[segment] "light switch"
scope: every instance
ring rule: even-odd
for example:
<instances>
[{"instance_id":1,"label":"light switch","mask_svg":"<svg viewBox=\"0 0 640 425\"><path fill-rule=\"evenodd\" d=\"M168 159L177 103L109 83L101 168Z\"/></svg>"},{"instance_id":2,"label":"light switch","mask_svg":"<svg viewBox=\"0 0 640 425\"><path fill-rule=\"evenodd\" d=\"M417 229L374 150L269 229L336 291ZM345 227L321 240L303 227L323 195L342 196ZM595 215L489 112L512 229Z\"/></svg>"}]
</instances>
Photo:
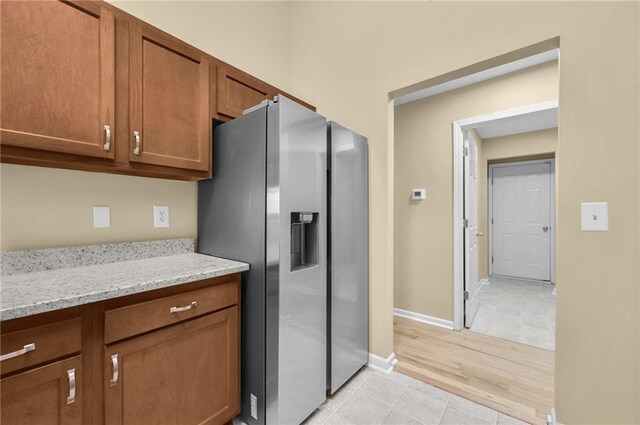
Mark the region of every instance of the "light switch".
<instances>
[{"instance_id":1,"label":"light switch","mask_svg":"<svg viewBox=\"0 0 640 425\"><path fill-rule=\"evenodd\" d=\"M169 207L161 205L154 205L153 209L154 211L154 228L165 228L170 227L169 222Z\"/></svg>"},{"instance_id":2,"label":"light switch","mask_svg":"<svg viewBox=\"0 0 640 425\"><path fill-rule=\"evenodd\" d=\"M589 203L581 203L582 231L589 231L604 232L609 231L608 216L608 202L593 202Z\"/></svg>"},{"instance_id":3,"label":"light switch","mask_svg":"<svg viewBox=\"0 0 640 425\"><path fill-rule=\"evenodd\" d=\"M93 206L93 220L94 228L110 228L110 206Z\"/></svg>"}]
</instances>

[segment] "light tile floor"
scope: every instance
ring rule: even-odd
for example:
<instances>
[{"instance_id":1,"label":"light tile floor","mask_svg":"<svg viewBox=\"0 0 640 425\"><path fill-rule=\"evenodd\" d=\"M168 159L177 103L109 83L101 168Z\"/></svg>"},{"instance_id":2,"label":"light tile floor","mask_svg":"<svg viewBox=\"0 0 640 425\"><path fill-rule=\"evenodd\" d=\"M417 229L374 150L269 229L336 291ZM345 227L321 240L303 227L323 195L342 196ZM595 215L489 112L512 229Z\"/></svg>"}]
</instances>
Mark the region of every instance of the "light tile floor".
<instances>
[{"instance_id":1,"label":"light tile floor","mask_svg":"<svg viewBox=\"0 0 640 425\"><path fill-rule=\"evenodd\" d=\"M332 397L327 400L312 416L305 421L304 425L441 425L521 425L525 423L486 407L394 371L389 374L378 372L370 368L364 368Z\"/></svg>"},{"instance_id":2,"label":"light tile floor","mask_svg":"<svg viewBox=\"0 0 640 425\"><path fill-rule=\"evenodd\" d=\"M554 285L549 283L519 280L492 276L489 280L489 284L481 287L479 307L470 329L476 332L542 348L551 350L555 350L555 311L556 297L553 293Z\"/></svg>"}]
</instances>

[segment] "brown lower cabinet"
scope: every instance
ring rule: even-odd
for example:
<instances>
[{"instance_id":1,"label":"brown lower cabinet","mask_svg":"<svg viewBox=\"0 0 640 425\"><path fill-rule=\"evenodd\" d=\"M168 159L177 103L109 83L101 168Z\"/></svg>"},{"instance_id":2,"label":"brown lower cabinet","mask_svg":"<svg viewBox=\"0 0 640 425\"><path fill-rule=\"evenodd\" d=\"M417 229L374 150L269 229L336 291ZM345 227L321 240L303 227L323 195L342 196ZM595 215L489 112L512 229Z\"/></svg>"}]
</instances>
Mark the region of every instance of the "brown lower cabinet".
<instances>
[{"instance_id":1,"label":"brown lower cabinet","mask_svg":"<svg viewBox=\"0 0 640 425\"><path fill-rule=\"evenodd\" d=\"M227 422L238 410L237 392L238 346L238 307L234 307L120 343L105 347L106 368L105 375L105 403L106 423L110 425L163 424L214 424Z\"/></svg>"},{"instance_id":2,"label":"brown lower cabinet","mask_svg":"<svg viewBox=\"0 0 640 425\"><path fill-rule=\"evenodd\" d=\"M131 424L206 424L217 425L226 424L239 413L240 391L239 383L240 335L239 311L240 293L240 274L233 274L39 315L2 322L1 373L0 387L2 424Z\"/></svg>"},{"instance_id":3,"label":"brown lower cabinet","mask_svg":"<svg viewBox=\"0 0 640 425\"><path fill-rule=\"evenodd\" d=\"M1 421L2 425L19 424L32 424L45 425L49 424L76 425L82 424L82 357L79 355L74 357L23 372L0 381L1 403Z\"/></svg>"}]
</instances>

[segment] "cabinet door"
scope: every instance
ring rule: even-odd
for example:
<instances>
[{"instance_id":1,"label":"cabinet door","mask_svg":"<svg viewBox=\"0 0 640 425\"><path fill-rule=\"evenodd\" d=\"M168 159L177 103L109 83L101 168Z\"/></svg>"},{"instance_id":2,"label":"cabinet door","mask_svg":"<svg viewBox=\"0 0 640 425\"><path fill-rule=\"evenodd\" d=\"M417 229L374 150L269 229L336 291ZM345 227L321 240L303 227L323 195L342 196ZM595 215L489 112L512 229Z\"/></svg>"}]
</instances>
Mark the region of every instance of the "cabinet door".
<instances>
[{"instance_id":1,"label":"cabinet door","mask_svg":"<svg viewBox=\"0 0 640 425\"><path fill-rule=\"evenodd\" d=\"M113 139L109 140L114 131L114 17L111 11L92 2L28 1L1 1L0 6L0 36L2 47L0 55L0 137L2 144L85 156L113 158Z\"/></svg>"},{"instance_id":2,"label":"cabinet door","mask_svg":"<svg viewBox=\"0 0 640 425\"><path fill-rule=\"evenodd\" d=\"M217 113L224 116L232 118L236 118L242 115L243 111L262 102L263 100L274 97L276 93L274 89L265 83L248 74L223 63L219 63L217 69L217 85L216 89L217 101Z\"/></svg>"},{"instance_id":3,"label":"cabinet door","mask_svg":"<svg viewBox=\"0 0 640 425\"><path fill-rule=\"evenodd\" d=\"M193 425L198 424L224 424L237 414L239 409L239 335L238 306L227 309L106 347L105 352L105 412L107 424L135 425L144 423L148 425L159 424Z\"/></svg>"},{"instance_id":4,"label":"cabinet door","mask_svg":"<svg viewBox=\"0 0 640 425\"><path fill-rule=\"evenodd\" d=\"M130 42L130 149L129 161L179 168L205 171L210 169L210 156L211 122L209 110L209 60L204 54L186 44L142 23L132 23Z\"/></svg>"},{"instance_id":5,"label":"cabinet door","mask_svg":"<svg viewBox=\"0 0 640 425\"><path fill-rule=\"evenodd\" d=\"M2 425L27 424L45 425L49 424L76 425L82 424L82 376L81 369L82 361L80 355L72 358L54 363L18 374L0 381L1 405L1 421Z\"/></svg>"}]
</instances>

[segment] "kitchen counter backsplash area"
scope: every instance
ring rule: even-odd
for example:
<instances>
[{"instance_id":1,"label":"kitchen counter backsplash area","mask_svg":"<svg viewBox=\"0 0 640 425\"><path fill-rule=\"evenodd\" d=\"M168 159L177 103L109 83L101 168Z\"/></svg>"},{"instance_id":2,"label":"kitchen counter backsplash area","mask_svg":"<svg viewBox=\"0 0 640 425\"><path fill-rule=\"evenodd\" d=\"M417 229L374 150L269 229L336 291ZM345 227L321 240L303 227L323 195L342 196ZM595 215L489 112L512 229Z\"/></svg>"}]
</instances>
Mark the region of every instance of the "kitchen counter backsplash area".
<instances>
[{"instance_id":1,"label":"kitchen counter backsplash area","mask_svg":"<svg viewBox=\"0 0 640 425\"><path fill-rule=\"evenodd\" d=\"M107 244L21 251L0 252L0 274L4 276L65 268L70 268L113 263L118 262L160 257L194 252L195 245L194 238L175 239L135 242Z\"/></svg>"}]
</instances>

